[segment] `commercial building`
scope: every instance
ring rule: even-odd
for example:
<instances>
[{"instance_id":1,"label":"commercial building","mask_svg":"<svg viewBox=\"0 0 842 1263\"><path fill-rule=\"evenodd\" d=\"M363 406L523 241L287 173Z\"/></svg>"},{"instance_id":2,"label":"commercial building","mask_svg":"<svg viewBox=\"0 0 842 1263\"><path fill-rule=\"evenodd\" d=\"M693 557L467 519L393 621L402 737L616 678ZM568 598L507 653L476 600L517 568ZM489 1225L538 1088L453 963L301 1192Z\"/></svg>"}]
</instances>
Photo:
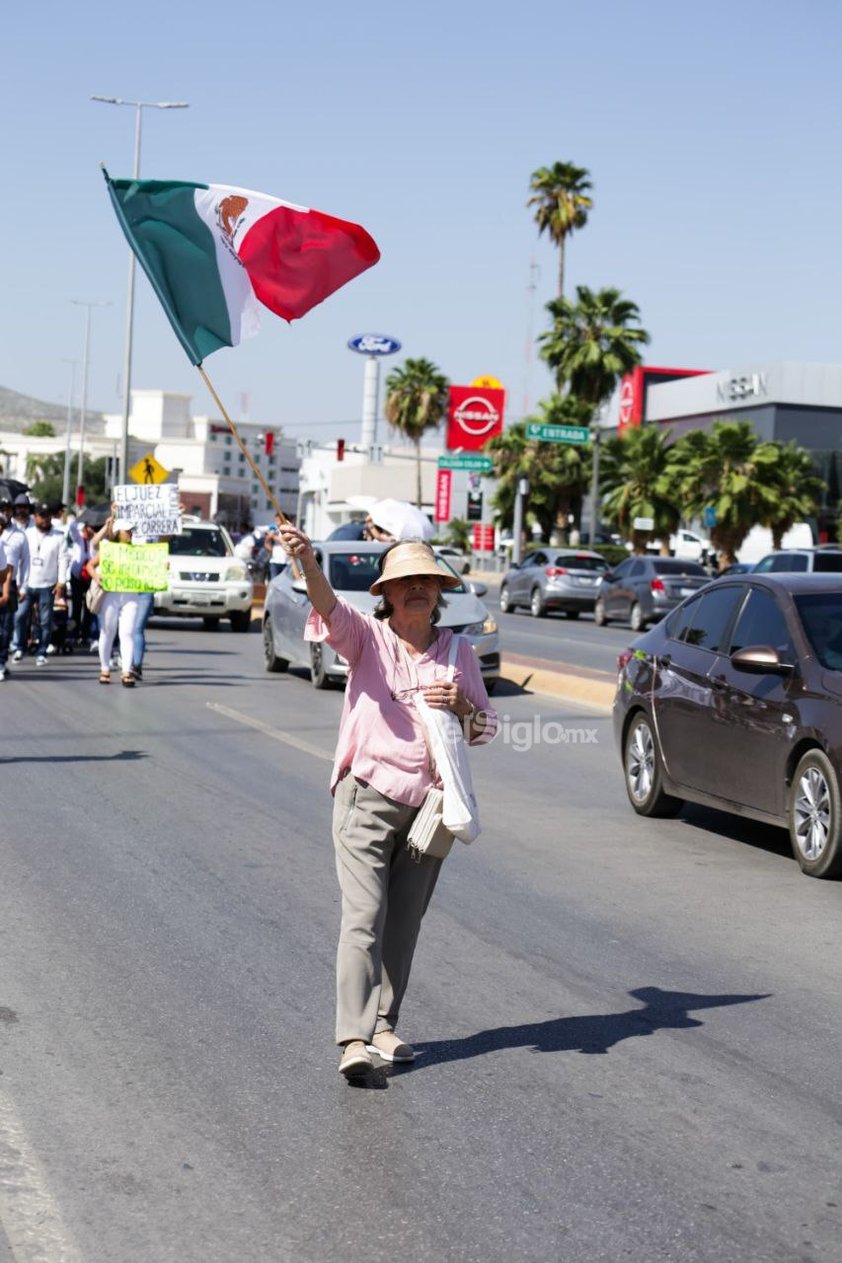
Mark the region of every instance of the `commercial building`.
<instances>
[{"instance_id":1,"label":"commercial building","mask_svg":"<svg viewBox=\"0 0 842 1263\"><path fill-rule=\"evenodd\" d=\"M797 443L811 454L818 474L828 485L818 522L820 536L835 531L840 495L840 450L842 446L842 365L784 361L713 372L697 371L660 384L654 376L649 379L640 420L668 428L675 438L693 429L708 429L716 420L749 421L761 439Z\"/></svg>"}]
</instances>

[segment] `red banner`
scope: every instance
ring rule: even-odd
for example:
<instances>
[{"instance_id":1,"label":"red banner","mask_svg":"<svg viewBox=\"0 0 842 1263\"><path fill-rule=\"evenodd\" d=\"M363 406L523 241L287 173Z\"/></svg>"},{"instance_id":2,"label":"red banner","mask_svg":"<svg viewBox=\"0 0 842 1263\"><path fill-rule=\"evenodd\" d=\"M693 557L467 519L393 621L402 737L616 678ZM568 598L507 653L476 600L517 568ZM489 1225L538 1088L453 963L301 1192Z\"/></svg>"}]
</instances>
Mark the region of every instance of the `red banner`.
<instances>
[{"instance_id":1,"label":"red banner","mask_svg":"<svg viewBox=\"0 0 842 1263\"><path fill-rule=\"evenodd\" d=\"M473 537L473 550L476 552L494 552L494 529L493 525L487 525L475 524L472 529Z\"/></svg>"},{"instance_id":2,"label":"red banner","mask_svg":"<svg viewBox=\"0 0 842 1263\"><path fill-rule=\"evenodd\" d=\"M450 520L451 514L452 484L452 470L438 470L437 475L434 520L438 522L446 522Z\"/></svg>"},{"instance_id":3,"label":"red banner","mask_svg":"<svg viewBox=\"0 0 842 1263\"><path fill-rule=\"evenodd\" d=\"M502 433L505 401L505 391L501 389L483 388L472 386L451 386L448 419L447 450L480 450L489 438Z\"/></svg>"}]
</instances>

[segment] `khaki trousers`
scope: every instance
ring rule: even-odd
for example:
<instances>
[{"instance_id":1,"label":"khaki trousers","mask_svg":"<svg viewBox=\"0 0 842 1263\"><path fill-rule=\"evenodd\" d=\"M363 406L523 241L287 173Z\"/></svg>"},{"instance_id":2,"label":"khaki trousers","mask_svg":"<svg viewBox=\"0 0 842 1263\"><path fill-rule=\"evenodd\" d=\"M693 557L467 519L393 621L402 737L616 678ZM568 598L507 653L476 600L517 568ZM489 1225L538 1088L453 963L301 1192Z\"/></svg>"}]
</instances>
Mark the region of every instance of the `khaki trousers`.
<instances>
[{"instance_id":1,"label":"khaki trousers","mask_svg":"<svg viewBox=\"0 0 842 1263\"><path fill-rule=\"evenodd\" d=\"M375 1033L396 1027L401 1003L407 986L419 929L439 874L442 860L425 857L413 861L406 844L406 835L418 810L385 797L368 784L347 775L337 785L334 799L333 832L337 872L341 894L341 924L337 958L337 997L336 1040L340 1045L354 1039L369 1042Z\"/></svg>"}]
</instances>

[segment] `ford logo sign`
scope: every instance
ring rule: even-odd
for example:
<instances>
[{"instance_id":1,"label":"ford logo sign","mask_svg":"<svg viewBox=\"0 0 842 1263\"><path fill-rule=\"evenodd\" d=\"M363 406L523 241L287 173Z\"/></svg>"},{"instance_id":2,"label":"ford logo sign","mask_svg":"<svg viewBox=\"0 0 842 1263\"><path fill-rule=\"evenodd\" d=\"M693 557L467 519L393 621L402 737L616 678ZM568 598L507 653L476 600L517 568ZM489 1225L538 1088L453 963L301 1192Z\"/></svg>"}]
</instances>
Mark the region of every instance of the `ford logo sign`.
<instances>
[{"instance_id":1,"label":"ford logo sign","mask_svg":"<svg viewBox=\"0 0 842 1263\"><path fill-rule=\"evenodd\" d=\"M401 349L401 343L396 339L384 335L368 333L360 335L348 341L347 345L352 350L358 353L371 356L382 356L394 354Z\"/></svg>"}]
</instances>

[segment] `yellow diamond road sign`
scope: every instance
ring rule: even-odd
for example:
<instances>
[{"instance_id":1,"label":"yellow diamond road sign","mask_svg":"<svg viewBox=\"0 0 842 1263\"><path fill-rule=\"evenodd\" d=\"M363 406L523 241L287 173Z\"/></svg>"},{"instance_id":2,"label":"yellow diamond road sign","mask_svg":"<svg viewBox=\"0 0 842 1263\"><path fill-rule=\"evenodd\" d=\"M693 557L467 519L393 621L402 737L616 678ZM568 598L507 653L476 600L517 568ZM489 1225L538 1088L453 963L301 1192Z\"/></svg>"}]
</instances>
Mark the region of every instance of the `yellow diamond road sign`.
<instances>
[{"instance_id":1,"label":"yellow diamond road sign","mask_svg":"<svg viewBox=\"0 0 842 1263\"><path fill-rule=\"evenodd\" d=\"M152 453L146 453L129 471L129 475L134 482L142 484L159 484L165 482L170 475L170 471L166 470L156 459Z\"/></svg>"}]
</instances>

